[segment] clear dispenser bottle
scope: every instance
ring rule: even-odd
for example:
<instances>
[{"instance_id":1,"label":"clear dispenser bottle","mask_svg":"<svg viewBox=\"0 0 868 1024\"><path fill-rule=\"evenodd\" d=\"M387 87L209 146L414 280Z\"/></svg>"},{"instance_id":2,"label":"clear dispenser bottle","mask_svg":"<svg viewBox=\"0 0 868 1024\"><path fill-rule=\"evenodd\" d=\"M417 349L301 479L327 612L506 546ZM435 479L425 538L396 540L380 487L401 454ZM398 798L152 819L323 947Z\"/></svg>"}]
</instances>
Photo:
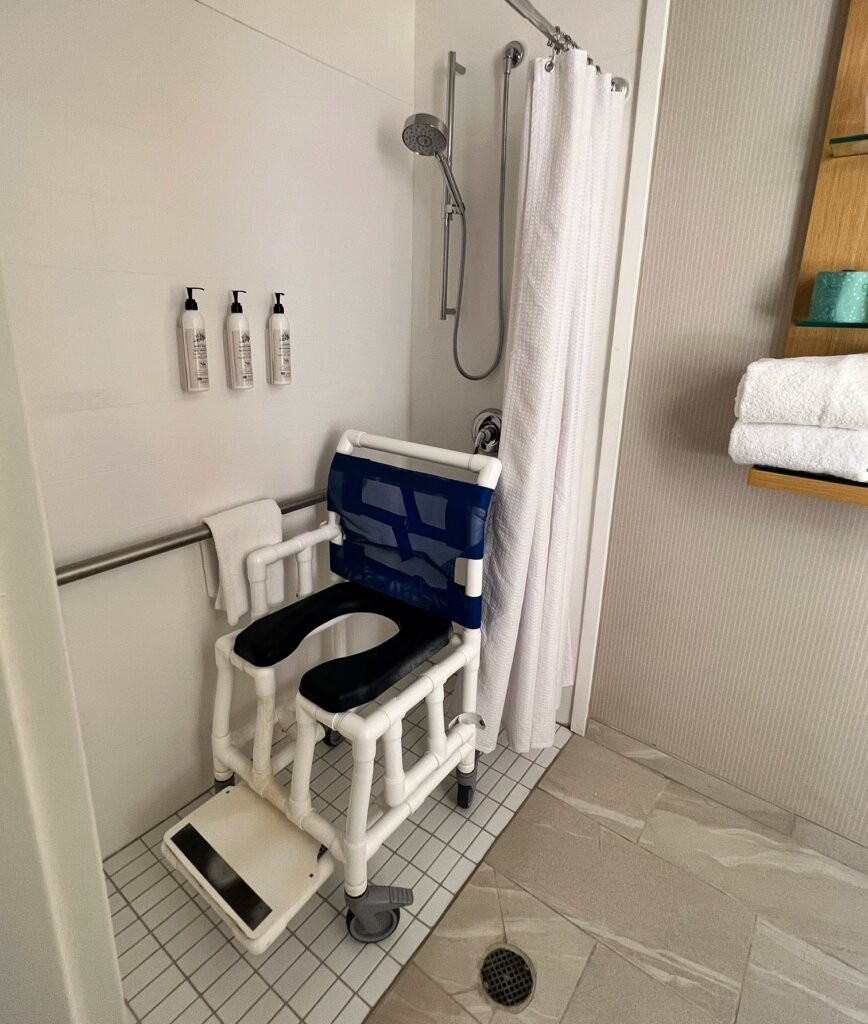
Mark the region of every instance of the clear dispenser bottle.
<instances>
[{"instance_id":1,"label":"clear dispenser bottle","mask_svg":"<svg viewBox=\"0 0 868 1024\"><path fill-rule=\"evenodd\" d=\"M180 381L183 390L191 393L207 392L210 387L205 321L193 296L193 291L205 289L194 286L186 288L187 296L178 324L178 338Z\"/></svg>"},{"instance_id":2,"label":"clear dispenser bottle","mask_svg":"<svg viewBox=\"0 0 868 1024\"><path fill-rule=\"evenodd\" d=\"M249 322L238 299L239 294L247 294L242 290L232 290L233 299L227 319L225 332L226 338L227 380L231 389L248 389L253 387L252 355Z\"/></svg>"},{"instance_id":3,"label":"clear dispenser bottle","mask_svg":"<svg viewBox=\"0 0 868 1024\"><path fill-rule=\"evenodd\" d=\"M276 292L273 310L268 322L268 383L275 385L287 385L292 383L291 360L291 347L289 323L281 300L284 293Z\"/></svg>"}]
</instances>

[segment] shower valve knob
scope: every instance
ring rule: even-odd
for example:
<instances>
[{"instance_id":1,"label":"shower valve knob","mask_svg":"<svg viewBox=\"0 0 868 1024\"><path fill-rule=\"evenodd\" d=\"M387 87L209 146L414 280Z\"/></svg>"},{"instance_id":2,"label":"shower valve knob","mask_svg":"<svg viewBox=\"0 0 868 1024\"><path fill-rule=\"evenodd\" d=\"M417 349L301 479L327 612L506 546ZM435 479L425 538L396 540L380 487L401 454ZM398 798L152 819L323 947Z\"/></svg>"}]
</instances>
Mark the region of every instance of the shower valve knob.
<instances>
[{"instance_id":1,"label":"shower valve knob","mask_svg":"<svg viewBox=\"0 0 868 1024\"><path fill-rule=\"evenodd\" d=\"M489 455L494 455L498 453L501 435L502 412L498 409L485 409L474 418L472 432L474 447L474 452Z\"/></svg>"}]
</instances>

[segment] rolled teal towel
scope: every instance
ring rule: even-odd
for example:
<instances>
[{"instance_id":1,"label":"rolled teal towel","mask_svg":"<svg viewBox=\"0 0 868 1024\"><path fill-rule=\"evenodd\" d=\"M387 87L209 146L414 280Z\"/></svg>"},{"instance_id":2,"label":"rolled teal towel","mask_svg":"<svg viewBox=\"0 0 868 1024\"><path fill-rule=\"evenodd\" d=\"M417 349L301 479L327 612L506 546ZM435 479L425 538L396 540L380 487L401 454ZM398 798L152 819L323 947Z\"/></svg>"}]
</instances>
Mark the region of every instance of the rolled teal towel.
<instances>
[{"instance_id":1,"label":"rolled teal towel","mask_svg":"<svg viewBox=\"0 0 868 1024\"><path fill-rule=\"evenodd\" d=\"M857 324L868 323L868 271L843 270L834 272L821 272L817 276L812 295L808 320L819 323Z\"/></svg>"}]
</instances>

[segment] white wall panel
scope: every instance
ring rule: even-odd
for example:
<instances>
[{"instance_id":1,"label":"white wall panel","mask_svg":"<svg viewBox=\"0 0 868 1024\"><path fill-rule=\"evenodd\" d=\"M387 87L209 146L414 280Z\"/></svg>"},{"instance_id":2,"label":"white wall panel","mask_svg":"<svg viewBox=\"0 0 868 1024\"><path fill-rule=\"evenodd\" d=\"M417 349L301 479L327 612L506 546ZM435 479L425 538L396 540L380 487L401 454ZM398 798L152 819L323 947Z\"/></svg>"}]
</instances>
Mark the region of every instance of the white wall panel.
<instances>
[{"instance_id":1,"label":"white wall panel","mask_svg":"<svg viewBox=\"0 0 868 1024\"><path fill-rule=\"evenodd\" d=\"M413 159L400 143L400 128L412 105L413 3L217 4L172 0L135 4L33 1L7 10L0 45L4 84L0 104L0 251L6 278L10 324L28 411L55 558L59 563L197 522L206 513L263 496L288 496L323 484L330 446L347 424L404 436L408 432ZM72 586L62 598L103 847L109 852L205 787L208 779L207 721L212 683L211 640L226 624L208 605L195 548ZM203 285L212 385L207 395L185 395L179 391L175 327L185 285ZM256 387L247 393L227 390L223 354L223 325L230 288L247 289ZM293 338L293 386L275 389L265 382L265 326L273 290L283 290Z\"/></svg>"}]
</instances>

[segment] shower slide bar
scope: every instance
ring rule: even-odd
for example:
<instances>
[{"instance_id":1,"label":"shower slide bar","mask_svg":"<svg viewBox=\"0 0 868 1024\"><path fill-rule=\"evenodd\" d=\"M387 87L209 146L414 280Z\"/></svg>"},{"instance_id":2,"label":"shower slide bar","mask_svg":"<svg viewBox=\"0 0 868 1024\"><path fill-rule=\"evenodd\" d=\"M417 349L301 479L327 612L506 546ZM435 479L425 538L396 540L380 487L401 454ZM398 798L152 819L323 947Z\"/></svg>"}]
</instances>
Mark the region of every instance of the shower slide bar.
<instances>
[{"instance_id":1,"label":"shower slide bar","mask_svg":"<svg viewBox=\"0 0 868 1024\"><path fill-rule=\"evenodd\" d=\"M445 321L448 315L455 315L456 310L448 306L449 256L452 217L458 210L448 180L444 185L444 193L442 227L442 253L440 311L440 320ZM444 158L451 171L452 162L455 110L455 88L456 76L465 74L466 68L457 61L456 51L449 51L448 56L447 83L447 140Z\"/></svg>"},{"instance_id":2,"label":"shower slide bar","mask_svg":"<svg viewBox=\"0 0 868 1024\"><path fill-rule=\"evenodd\" d=\"M554 67L554 60L557 55L570 49L581 49L578 43L558 26L554 25L528 0L505 0L509 5L519 14L527 20L546 37L551 48L552 56L546 66L549 71ZM629 84L626 79L619 77L613 77L611 87L613 91L626 94L629 89ZM593 64L601 71L589 55L588 63Z\"/></svg>"},{"instance_id":3,"label":"shower slide bar","mask_svg":"<svg viewBox=\"0 0 868 1024\"><path fill-rule=\"evenodd\" d=\"M56 581L59 586L91 577L116 568L207 540L211 537L209 529L204 524L114 550L56 567ZM319 489L298 496L277 501L282 515L314 506L326 500L326 489Z\"/></svg>"}]
</instances>

